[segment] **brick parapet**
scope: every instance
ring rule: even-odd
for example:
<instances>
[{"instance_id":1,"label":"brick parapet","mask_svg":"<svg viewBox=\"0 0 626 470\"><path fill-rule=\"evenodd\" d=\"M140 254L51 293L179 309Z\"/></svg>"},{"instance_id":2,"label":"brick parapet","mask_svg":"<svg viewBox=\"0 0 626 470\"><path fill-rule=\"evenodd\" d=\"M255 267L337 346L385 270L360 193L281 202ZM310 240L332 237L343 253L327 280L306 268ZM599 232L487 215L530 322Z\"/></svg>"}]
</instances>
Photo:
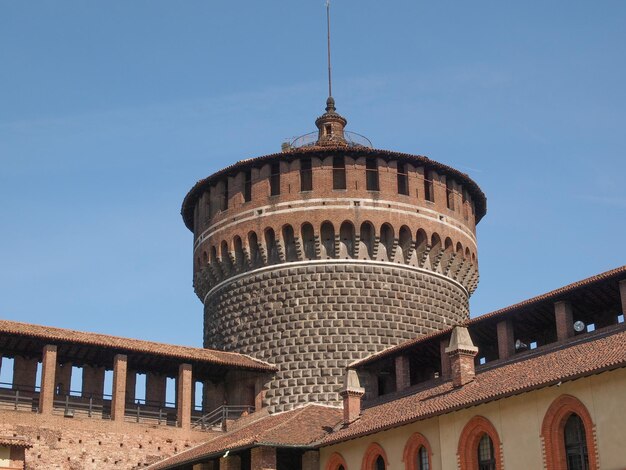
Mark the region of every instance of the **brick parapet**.
<instances>
[{"instance_id":1,"label":"brick parapet","mask_svg":"<svg viewBox=\"0 0 626 470\"><path fill-rule=\"evenodd\" d=\"M59 468L71 470L100 470L104 468L118 468L125 469L138 468L178 453L218 435L214 433L186 430L169 426L159 426L76 416L72 418L55 415L44 415L31 412L1 410L0 415L0 433L8 435L16 434L23 437L32 447L26 450L26 470Z\"/></svg>"},{"instance_id":2,"label":"brick parapet","mask_svg":"<svg viewBox=\"0 0 626 470\"><path fill-rule=\"evenodd\" d=\"M377 158L371 156L346 155L340 151L330 151L318 156L311 154L302 154L294 158L279 160L280 170L280 196L270 196L270 170L272 162L249 166L243 165L232 172L230 177L224 176L215 180L203 193L209 195L212 202L210 212L206 209L208 201L202 201L202 194L197 200L204 204L197 207L196 214L198 218L196 236L210 225L228 219L241 210L257 209L262 206L275 204L279 202L292 202L305 198L326 197L330 194L362 199L389 199L393 201L431 207L449 216L457 219L474 231L475 225L474 202L469 191L466 178L458 175L446 175L446 171L431 169L430 174L435 192L434 202L426 201L424 187L424 165L401 156L395 157L388 155ZM345 156L346 189L333 190L333 160L334 156ZM300 191L300 163L303 158L311 158L313 184L311 191ZM379 191L367 190L366 179L366 160L376 160L379 176ZM409 195L399 193L397 183L397 163L400 159L404 162L409 188ZM251 200L246 202L242 196L244 189L244 178L239 176L249 169L252 173ZM446 177L455 181L454 188L455 201L462 201L448 209L446 194ZM466 194L467 212L462 203L464 190ZM221 203L225 196L228 200L227 208ZM228 180L228 195L224 194L226 180Z\"/></svg>"},{"instance_id":3,"label":"brick parapet","mask_svg":"<svg viewBox=\"0 0 626 470\"><path fill-rule=\"evenodd\" d=\"M463 322L468 318L468 297L463 288L445 278L426 272L409 270L401 265L340 264L328 260L324 263L297 266L279 265L261 272L246 274L210 294L205 301L205 347L220 348L243 353L275 363L279 369L265 393L264 402L273 411L287 410L308 402L318 402L341 406L339 394L345 367L350 363L395 344Z\"/></svg>"}]
</instances>

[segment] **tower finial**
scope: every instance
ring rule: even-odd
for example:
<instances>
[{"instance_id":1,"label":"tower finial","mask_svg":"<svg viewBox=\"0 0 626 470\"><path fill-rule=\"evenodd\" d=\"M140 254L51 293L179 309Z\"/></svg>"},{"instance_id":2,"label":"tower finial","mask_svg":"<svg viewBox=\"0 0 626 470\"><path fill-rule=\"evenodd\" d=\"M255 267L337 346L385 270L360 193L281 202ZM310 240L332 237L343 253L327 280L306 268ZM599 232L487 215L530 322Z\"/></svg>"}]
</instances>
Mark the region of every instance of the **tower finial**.
<instances>
[{"instance_id":1,"label":"tower finial","mask_svg":"<svg viewBox=\"0 0 626 470\"><path fill-rule=\"evenodd\" d=\"M330 0L326 0L327 24L327 46L328 68L328 92L329 100L332 96L332 87L331 64L331 48L330 25Z\"/></svg>"}]
</instances>

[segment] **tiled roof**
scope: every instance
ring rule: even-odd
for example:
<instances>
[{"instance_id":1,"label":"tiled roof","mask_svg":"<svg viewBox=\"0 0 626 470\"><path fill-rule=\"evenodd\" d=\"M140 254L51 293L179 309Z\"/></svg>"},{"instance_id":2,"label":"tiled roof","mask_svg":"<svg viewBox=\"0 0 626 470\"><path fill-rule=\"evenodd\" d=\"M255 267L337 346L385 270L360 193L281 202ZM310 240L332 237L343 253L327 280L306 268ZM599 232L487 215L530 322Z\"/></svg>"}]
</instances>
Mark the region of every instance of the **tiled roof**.
<instances>
[{"instance_id":1,"label":"tiled roof","mask_svg":"<svg viewBox=\"0 0 626 470\"><path fill-rule=\"evenodd\" d=\"M325 406L311 404L301 408L272 415L265 415L221 436L147 467L147 470L162 470L176 468L180 465L193 462L214 456L220 456L228 450L233 450L256 446L291 446L307 447L320 440L326 431L336 426L342 420L342 410Z\"/></svg>"},{"instance_id":2,"label":"tiled roof","mask_svg":"<svg viewBox=\"0 0 626 470\"><path fill-rule=\"evenodd\" d=\"M478 185L466 174L454 168L430 159L428 157L386 150L366 148L322 147L314 146L300 148L286 152L275 153L239 161L197 182L183 200L181 211L185 225L193 231L193 208L196 200L216 179L233 171L234 169L278 159L285 160L296 158L302 155L317 154L331 154L339 150L346 156L379 156L383 158L398 158L408 160L448 174L463 182L474 200L476 209L476 223L486 214L486 197Z\"/></svg>"},{"instance_id":3,"label":"tiled roof","mask_svg":"<svg viewBox=\"0 0 626 470\"><path fill-rule=\"evenodd\" d=\"M555 300L576 290L591 286L594 284L610 280L610 279L622 277L626 278L626 265L604 272L559 288L540 295L509 306L484 315L479 316L469 320L468 325L480 322L486 319L501 315L522 308L534 305L544 301Z\"/></svg>"},{"instance_id":4,"label":"tiled roof","mask_svg":"<svg viewBox=\"0 0 626 470\"><path fill-rule=\"evenodd\" d=\"M443 330L433 332L423 336L419 336L413 339L405 341L399 344L382 350L377 353L371 355L353 362L347 367L352 368L356 368L379 360L386 357L393 356L395 353L409 349L418 344L433 340L438 337L443 337L449 334L454 328L450 327Z\"/></svg>"},{"instance_id":5,"label":"tiled roof","mask_svg":"<svg viewBox=\"0 0 626 470\"><path fill-rule=\"evenodd\" d=\"M570 284L529 299L523 301L489 313L475 317L465 322L463 326L470 327L483 321L525 308L530 307L545 301L554 301L567 295L577 290L590 287L595 284L622 277L626 279L626 265L619 267ZM412 348L419 344L427 342L438 337L443 337L449 334L453 328L448 328L443 330L409 340L383 350L377 353L354 362L349 365L350 368L357 368Z\"/></svg>"},{"instance_id":6,"label":"tiled roof","mask_svg":"<svg viewBox=\"0 0 626 470\"><path fill-rule=\"evenodd\" d=\"M0 436L0 446L8 446L28 448L33 446L23 437L4 436Z\"/></svg>"},{"instance_id":7,"label":"tiled roof","mask_svg":"<svg viewBox=\"0 0 626 470\"><path fill-rule=\"evenodd\" d=\"M193 347L172 345L154 342L72 330L24 323L6 320L0 320L0 334L11 334L37 338L53 343L58 342L79 344L103 348L110 348L122 351L164 356L180 359L255 370L263 370L272 371L277 369L273 365L242 354Z\"/></svg>"},{"instance_id":8,"label":"tiled roof","mask_svg":"<svg viewBox=\"0 0 626 470\"><path fill-rule=\"evenodd\" d=\"M360 418L349 426L340 428L324 437L321 446L377 432L394 427L476 405L601 372L626 366L626 332L621 324L616 333L614 329L584 336L548 351L542 348L515 360L478 371L474 380L462 387L454 389L450 381L414 393L364 410Z\"/></svg>"}]
</instances>

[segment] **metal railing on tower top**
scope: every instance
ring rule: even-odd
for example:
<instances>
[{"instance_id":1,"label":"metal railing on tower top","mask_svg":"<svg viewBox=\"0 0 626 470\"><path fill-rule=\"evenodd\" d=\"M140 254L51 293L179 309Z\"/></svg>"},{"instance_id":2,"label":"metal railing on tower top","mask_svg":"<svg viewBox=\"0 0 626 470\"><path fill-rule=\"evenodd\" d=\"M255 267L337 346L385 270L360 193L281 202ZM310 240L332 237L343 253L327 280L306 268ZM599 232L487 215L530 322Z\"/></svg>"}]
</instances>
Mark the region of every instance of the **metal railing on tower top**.
<instances>
[{"instance_id":1,"label":"metal railing on tower top","mask_svg":"<svg viewBox=\"0 0 626 470\"><path fill-rule=\"evenodd\" d=\"M348 147L357 147L374 148L370 140L364 136L357 133L343 130L342 144L344 140ZM289 142L289 148L292 149L315 146L318 142L319 132L315 131L298 137ZM332 138L326 137L327 141Z\"/></svg>"}]
</instances>

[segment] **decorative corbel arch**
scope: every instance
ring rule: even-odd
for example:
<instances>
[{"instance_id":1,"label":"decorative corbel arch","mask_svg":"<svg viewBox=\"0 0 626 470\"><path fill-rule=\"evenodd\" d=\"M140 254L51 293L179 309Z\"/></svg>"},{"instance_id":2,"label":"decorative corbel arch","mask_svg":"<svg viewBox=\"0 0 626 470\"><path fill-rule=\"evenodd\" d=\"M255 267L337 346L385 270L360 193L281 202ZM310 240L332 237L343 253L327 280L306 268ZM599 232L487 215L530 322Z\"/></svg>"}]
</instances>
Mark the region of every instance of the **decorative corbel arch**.
<instances>
[{"instance_id":1,"label":"decorative corbel arch","mask_svg":"<svg viewBox=\"0 0 626 470\"><path fill-rule=\"evenodd\" d=\"M567 420L572 414L576 414L583 421L590 470L597 470L598 466L595 433L595 427L588 411L584 404L576 398L570 395L561 395L552 402L544 417L541 434L543 444L547 470L555 470L566 469L567 467L564 437L564 430Z\"/></svg>"},{"instance_id":2,"label":"decorative corbel arch","mask_svg":"<svg viewBox=\"0 0 626 470\"><path fill-rule=\"evenodd\" d=\"M367 449L364 454L362 462L361 470L373 470L376 468L374 466L377 459L380 455L382 457L385 463L385 468L389 468L388 460L385 452L383 448L377 443L372 443Z\"/></svg>"},{"instance_id":3,"label":"decorative corbel arch","mask_svg":"<svg viewBox=\"0 0 626 470\"><path fill-rule=\"evenodd\" d=\"M403 454L403 461L405 465L405 470L419 470L417 464L417 454L420 448L424 447L427 453L429 468L432 468L432 463L431 459L432 453L430 445L427 439L423 435L417 432L410 436L405 446Z\"/></svg>"},{"instance_id":4,"label":"decorative corbel arch","mask_svg":"<svg viewBox=\"0 0 626 470\"><path fill-rule=\"evenodd\" d=\"M461 470L474 470L478 468L478 455L477 451L479 442L483 435L487 434L491 438L493 445L497 470L502 470L503 466L501 443L500 439L496 430L492 423L487 419L481 416L474 416L464 427L460 437L457 455L458 455Z\"/></svg>"}]
</instances>

